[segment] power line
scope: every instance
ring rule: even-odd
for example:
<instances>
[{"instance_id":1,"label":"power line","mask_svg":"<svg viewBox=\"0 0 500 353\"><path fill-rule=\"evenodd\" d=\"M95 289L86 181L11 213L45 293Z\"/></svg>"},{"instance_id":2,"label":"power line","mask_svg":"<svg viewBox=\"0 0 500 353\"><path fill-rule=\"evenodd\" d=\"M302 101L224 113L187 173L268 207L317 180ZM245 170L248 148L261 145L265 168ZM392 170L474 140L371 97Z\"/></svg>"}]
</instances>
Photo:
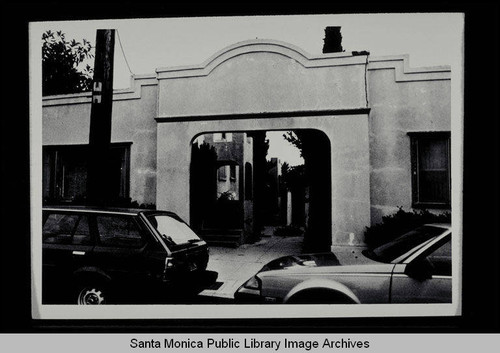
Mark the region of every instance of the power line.
<instances>
[{"instance_id":1,"label":"power line","mask_svg":"<svg viewBox=\"0 0 500 353\"><path fill-rule=\"evenodd\" d=\"M118 30L119 29L116 29L116 33L117 33L118 40L123 56L125 60L125 62L131 75L135 75L134 74L131 69L129 64L124 50L123 47Z\"/></svg>"}]
</instances>

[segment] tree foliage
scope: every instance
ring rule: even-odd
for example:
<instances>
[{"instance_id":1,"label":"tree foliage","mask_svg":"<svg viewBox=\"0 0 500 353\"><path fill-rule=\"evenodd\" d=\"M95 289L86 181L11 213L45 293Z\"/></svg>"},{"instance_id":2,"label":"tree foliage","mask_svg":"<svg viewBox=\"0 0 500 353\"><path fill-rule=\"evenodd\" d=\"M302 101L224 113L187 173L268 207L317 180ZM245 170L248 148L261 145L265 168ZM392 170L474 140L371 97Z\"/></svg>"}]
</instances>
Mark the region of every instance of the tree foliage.
<instances>
[{"instance_id":1,"label":"tree foliage","mask_svg":"<svg viewBox=\"0 0 500 353\"><path fill-rule=\"evenodd\" d=\"M94 57L91 43L84 38L81 44L75 40L67 41L65 35L62 31L53 32L49 30L42 34L42 73L43 85L42 91L44 96L59 94L77 93L91 90L92 86L93 68L86 64L85 66L85 61Z\"/></svg>"},{"instance_id":2,"label":"tree foliage","mask_svg":"<svg viewBox=\"0 0 500 353\"><path fill-rule=\"evenodd\" d=\"M288 131L283 134L284 139L299 150L301 158L302 157L304 157L303 152L303 148L304 148L302 139L294 132L292 131Z\"/></svg>"},{"instance_id":3,"label":"tree foliage","mask_svg":"<svg viewBox=\"0 0 500 353\"><path fill-rule=\"evenodd\" d=\"M305 165L291 166L285 161L282 165L281 170L283 186L288 190L302 189L306 187L305 170Z\"/></svg>"}]
</instances>

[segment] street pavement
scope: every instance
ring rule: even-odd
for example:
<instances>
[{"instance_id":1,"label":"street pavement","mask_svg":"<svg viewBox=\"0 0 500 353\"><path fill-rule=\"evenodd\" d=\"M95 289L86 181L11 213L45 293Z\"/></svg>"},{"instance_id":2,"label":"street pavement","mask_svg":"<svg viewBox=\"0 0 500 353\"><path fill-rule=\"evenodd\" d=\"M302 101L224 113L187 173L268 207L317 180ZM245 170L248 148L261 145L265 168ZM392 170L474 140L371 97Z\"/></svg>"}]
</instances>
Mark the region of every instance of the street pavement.
<instances>
[{"instance_id":1,"label":"street pavement","mask_svg":"<svg viewBox=\"0 0 500 353\"><path fill-rule=\"evenodd\" d=\"M204 290L200 295L215 298L232 299L236 290L247 280L262 268L267 263L272 260L282 256L302 253L303 236L277 236L273 235L273 227L268 227L264 229L263 235L258 242L251 244L244 244L236 248L231 248L219 246L211 246L208 267L207 269L218 272L218 277L216 285L213 288ZM355 262L360 255L362 248L346 246L338 246L333 249L339 260L343 264Z\"/></svg>"}]
</instances>

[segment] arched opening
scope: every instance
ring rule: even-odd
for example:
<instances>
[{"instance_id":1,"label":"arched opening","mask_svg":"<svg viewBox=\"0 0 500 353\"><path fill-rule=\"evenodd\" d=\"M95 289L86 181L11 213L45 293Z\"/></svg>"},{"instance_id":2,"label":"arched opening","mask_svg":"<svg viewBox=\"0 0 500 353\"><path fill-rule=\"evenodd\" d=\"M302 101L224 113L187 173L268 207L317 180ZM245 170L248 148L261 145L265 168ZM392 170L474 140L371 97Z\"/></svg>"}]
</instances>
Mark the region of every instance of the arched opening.
<instances>
[{"instance_id":1,"label":"arched opening","mask_svg":"<svg viewBox=\"0 0 500 353\"><path fill-rule=\"evenodd\" d=\"M331 148L329 139L323 131L312 129L297 129L284 131L262 131L212 132L198 135L192 144L192 154L190 170L190 200L191 226L212 245L231 245L236 246L257 241L264 236L269 236L269 228L275 233L278 228L283 235L288 231L298 231L303 237L303 251L329 251L332 239L331 172ZM287 158L287 150L301 156L301 162L290 162ZM285 144L269 152L277 138L281 138Z\"/></svg>"}]
</instances>

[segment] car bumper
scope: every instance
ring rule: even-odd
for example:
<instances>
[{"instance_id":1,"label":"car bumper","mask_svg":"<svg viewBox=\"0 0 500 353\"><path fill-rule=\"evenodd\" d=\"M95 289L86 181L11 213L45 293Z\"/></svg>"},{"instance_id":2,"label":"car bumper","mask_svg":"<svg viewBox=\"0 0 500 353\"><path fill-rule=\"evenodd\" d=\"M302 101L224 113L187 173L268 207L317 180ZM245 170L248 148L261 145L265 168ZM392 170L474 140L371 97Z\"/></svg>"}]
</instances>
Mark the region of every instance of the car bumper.
<instances>
[{"instance_id":1,"label":"car bumper","mask_svg":"<svg viewBox=\"0 0 500 353\"><path fill-rule=\"evenodd\" d=\"M175 292L188 293L194 293L196 294L213 285L216 281L218 277L218 273L214 271L209 271L205 270L203 271L196 271L189 273L185 273L181 275L173 276L162 280L161 286L169 293Z\"/></svg>"},{"instance_id":2,"label":"car bumper","mask_svg":"<svg viewBox=\"0 0 500 353\"><path fill-rule=\"evenodd\" d=\"M246 288L242 286L234 293L234 298L237 303L246 304L275 304L283 302L280 298L268 297L262 296L259 290L255 289Z\"/></svg>"}]
</instances>

